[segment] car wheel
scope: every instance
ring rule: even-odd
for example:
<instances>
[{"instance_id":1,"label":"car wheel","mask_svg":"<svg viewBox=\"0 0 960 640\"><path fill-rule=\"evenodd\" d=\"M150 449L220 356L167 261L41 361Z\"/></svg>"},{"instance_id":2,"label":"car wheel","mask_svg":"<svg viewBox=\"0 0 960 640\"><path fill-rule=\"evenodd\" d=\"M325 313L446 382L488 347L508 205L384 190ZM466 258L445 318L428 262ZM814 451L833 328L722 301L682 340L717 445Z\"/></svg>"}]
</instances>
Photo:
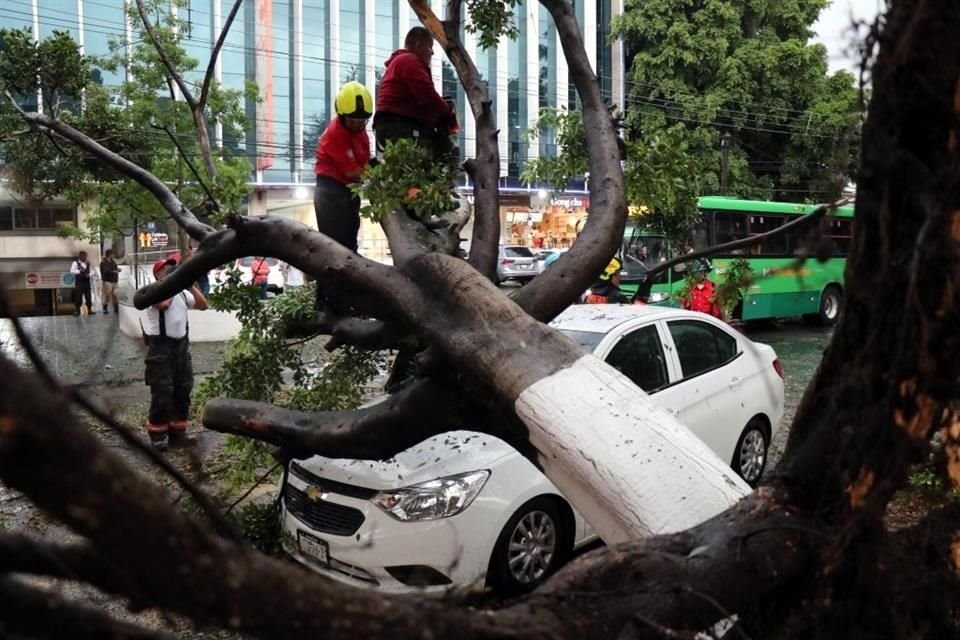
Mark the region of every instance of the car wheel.
<instances>
[{"instance_id":1,"label":"car wheel","mask_svg":"<svg viewBox=\"0 0 960 640\"><path fill-rule=\"evenodd\" d=\"M831 326L835 325L839 318L843 294L841 290L838 286L830 285L824 291L821 297L818 316L821 325L826 326Z\"/></svg>"},{"instance_id":2,"label":"car wheel","mask_svg":"<svg viewBox=\"0 0 960 640\"><path fill-rule=\"evenodd\" d=\"M766 464L769 442L765 426L760 418L753 418L744 429L736 446L732 467L750 486L756 486L762 475Z\"/></svg>"},{"instance_id":3,"label":"car wheel","mask_svg":"<svg viewBox=\"0 0 960 640\"><path fill-rule=\"evenodd\" d=\"M538 497L526 503L515 512L499 535L491 559L487 577L488 584L499 594L511 596L529 592L539 585L562 564L566 551L566 533L563 529L563 519L555 502L545 497Z\"/></svg>"}]
</instances>

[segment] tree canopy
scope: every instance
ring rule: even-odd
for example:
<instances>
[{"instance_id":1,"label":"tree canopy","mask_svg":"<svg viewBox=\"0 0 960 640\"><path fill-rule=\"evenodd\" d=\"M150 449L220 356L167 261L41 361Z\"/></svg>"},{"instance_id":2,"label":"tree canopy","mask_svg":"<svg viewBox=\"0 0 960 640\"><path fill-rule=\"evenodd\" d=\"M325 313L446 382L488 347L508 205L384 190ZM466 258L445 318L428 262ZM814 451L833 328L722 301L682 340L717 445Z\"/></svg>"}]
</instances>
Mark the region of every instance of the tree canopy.
<instances>
[{"instance_id":1,"label":"tree canopy","mask_svg":"<svg viewBox=\"0 0 960 640\"><path fill-rule=\"evenodd\" d=\"M829 74L824 46L810 43L811 28L828 0L706 0L688 3L669 0L628 0L615 32L624 39L629 67L627 120L631 136L643 141L671 136L685 147L700 181L701 193L721 193L722 136L729 134L729 179L724 195L798 201L826 201L835 198L855 172L861 117L860 98L853 75L845 71Z\"/></svg>"}]
</instances>

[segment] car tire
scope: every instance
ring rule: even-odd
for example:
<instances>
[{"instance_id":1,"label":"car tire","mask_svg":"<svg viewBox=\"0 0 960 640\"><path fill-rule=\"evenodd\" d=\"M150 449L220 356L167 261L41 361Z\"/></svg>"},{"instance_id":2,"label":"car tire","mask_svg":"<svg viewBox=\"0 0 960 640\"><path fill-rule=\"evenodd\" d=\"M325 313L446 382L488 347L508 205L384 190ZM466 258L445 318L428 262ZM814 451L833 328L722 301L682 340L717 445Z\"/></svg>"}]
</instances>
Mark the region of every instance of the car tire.
<instances>
[{"instance_id":1,"label":"car tire","mask_svg":"<svg viewBox=\"0 0 960 640\"><path fill-rule=\"evenodd\" d=\"M843 295L841 288L835 285L830 285L826 287L821 296L818 313L819 323L823 326L832 326L836 324L839 318Z\"/></svg>"},{"instance_id":2,"label":"car tire","mask_svg":"<svg viewBox=\"0 0 960 640\"><path fill-rule=\"evenodd\" d=\"M521 506L510 518L499 535L492 554L487 575L487 583L497 593L504 596L516 596L532 591L563 564L569 549L569 540L560 508L553 499L543 496L532 499Z\"/></svg>"},{"instance_id":3,"label":"car tire","mask_svg":"<svg viewBox=\"0 0 960 640\"><path fill-rule=\"evenodd\" d=\"M741 434L736 447L731 465L734 471L752 487L757 485L764 472L768 456L769 438L765 423L761 417L754 417L748 423Z\"/></svg>"}]
</instances>

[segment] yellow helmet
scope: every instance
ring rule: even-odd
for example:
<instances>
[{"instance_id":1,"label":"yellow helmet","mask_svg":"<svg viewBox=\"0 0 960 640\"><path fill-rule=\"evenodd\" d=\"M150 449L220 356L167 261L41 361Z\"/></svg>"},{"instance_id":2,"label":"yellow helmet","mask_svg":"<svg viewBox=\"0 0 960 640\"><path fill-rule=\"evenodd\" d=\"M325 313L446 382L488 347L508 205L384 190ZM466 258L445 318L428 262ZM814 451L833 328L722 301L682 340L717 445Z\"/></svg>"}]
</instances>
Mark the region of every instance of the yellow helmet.
<instances>
[{"instance_id":1,"label":"yellow helmet","mask_svg":"<svg viewBox=\"0 0 960 640\"><path fill-rule=\"evenodd\" d=\"M619 272L622 268L622 264L620 260L614 257L607 266L603 272L598 278L603 281L608 281L610 277Z\"/></svg>"},{"instance_id":2,"label":"yellow helmet","mask_svg":"<svg viewBox=\"0 0 960 640\"><path fill-rule=\"evenodd\" d=\"M371 95L365 86L354 80L343 85L340 89L335 100L335 107L337 115L355 118L368 118L372 116L373 110L373 100Z\"/></svg>"}]
</instances>

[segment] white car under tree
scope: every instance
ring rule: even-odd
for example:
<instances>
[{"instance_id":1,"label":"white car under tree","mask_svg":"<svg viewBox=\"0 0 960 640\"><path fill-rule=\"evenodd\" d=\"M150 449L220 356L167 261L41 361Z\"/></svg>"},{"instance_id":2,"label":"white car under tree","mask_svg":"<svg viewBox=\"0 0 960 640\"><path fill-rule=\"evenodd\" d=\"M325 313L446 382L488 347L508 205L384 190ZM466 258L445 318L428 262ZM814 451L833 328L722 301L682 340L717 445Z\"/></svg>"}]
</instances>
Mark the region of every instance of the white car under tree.
<instances>
[{"instance_id":1,"label":"white car under tree","mask_svg":"<svg viewBox=\"0 0 960 640\"><path fill-rule=\"evenodd\" d=\"M384 462L315 457L291 462L283 489L282 512L285 547L294 558L337 580L398 593L418 589L440 591L483 581L502 594L518 594L534 588L563 563L571 551L596 539L597 535L563 495L535 466L499 438L468 431L455 431L429 439ZM681 421L750 484L756 484L765 469L769 444L780 423L784 404L783 370L772 347L755 343L722 322L704 314L654 306L575 305L551 324L619 371ZM650 462L637 456L637 465ZM621 434L628 445L631 434Z\"/></svg>"}]
</instances>

